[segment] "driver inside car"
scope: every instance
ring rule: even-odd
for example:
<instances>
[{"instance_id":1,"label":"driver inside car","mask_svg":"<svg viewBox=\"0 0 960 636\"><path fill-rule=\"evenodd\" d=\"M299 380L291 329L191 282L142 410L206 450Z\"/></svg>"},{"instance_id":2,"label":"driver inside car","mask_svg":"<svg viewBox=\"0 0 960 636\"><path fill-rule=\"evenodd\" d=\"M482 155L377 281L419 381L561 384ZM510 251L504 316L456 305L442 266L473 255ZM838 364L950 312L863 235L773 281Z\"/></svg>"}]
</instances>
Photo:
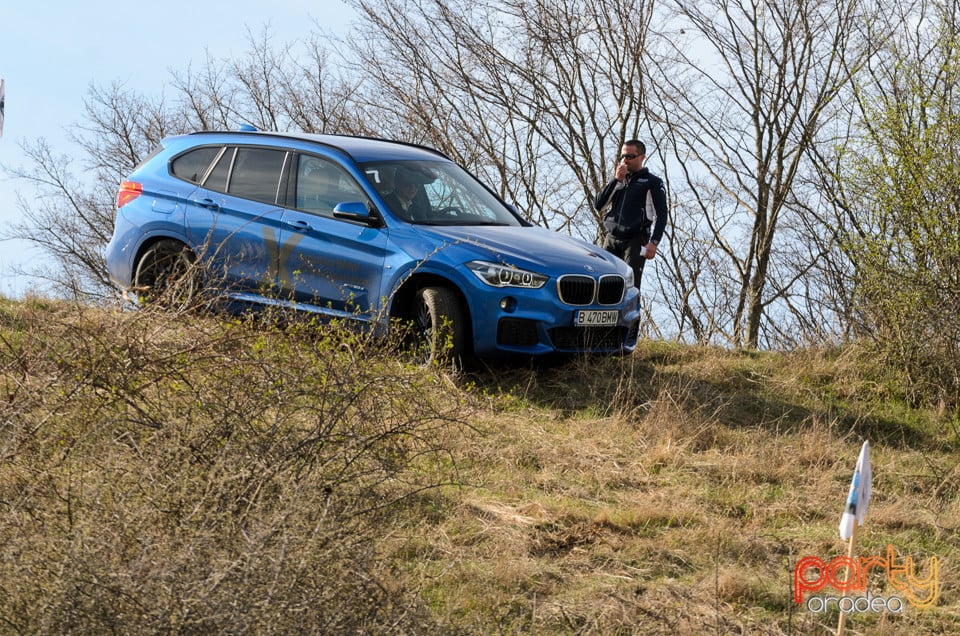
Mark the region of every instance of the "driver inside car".
<instances>
[{"instance_id":1,"label":"driver inside car","mask_svg":"<svg viewBox=\"0 0 960 636\"><path fill-rule=\"evenodd\" d=\"M427 220L429 207L425 200L424 194L420 185L420 181L412 171L399 167L396 171L394 178L394 190L386 195L385 199L390 208L400 217L408 221L420 221Z\"/></svg>"}]
</instances>

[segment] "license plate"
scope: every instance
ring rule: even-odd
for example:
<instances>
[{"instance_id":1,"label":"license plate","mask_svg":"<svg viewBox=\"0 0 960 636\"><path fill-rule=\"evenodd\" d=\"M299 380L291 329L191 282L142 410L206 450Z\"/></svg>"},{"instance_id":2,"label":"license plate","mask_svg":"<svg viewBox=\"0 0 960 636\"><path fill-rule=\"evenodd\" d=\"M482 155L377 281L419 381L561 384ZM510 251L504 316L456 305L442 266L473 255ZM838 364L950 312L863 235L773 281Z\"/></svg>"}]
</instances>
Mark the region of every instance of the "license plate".
<instances>
[{"instance_id":1,"label":"license plate","mask_svg":"<svg viewBox=\"0 0 960 636\"><path fill-rule=\"evenodd\" d=\"M579 327L606 326L617 325L619 318L619 312L616 310L581 310L576 313L575 324Z\"/></svg>"}]
</instances>

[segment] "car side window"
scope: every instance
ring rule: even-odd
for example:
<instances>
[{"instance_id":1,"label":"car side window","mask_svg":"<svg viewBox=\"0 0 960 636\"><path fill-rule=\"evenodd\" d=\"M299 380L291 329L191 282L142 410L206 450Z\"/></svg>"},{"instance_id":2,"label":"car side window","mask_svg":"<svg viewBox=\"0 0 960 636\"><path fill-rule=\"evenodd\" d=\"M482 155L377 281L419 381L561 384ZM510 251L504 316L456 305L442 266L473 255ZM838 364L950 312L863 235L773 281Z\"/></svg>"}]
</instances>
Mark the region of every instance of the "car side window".
<instances>
[{"instance_id":1,"label":"car side window","mask_svg":"<svg viewBox=\"0 0 960 636\"><path fill-rule=\"evenodd\" d=\"M271 204L276 203L286 155L286 151L263 148L249 148L239 147L237 151L230 174L227 192L232 195Z\"/></svg>"},{"instance_id":2,"label":"car side window","mask_svg":"<svg viewBox=\"0 0 960 636\"><path fill-rule=\"evenodd\" d=\"M209 174L203 184L204 187L218 192L226 192L227 188L227 180L236 150L236 148L227 148Z\"/></svg>"},{"instance_id":3,"label":"car side window","mask_svg":"<svg viewBox=\"0 0 960 636\"><path fill-rule=\"evenodd\" d=\"M345 169L333 162L321 157L310 155L300 155L297 170L295 207L298 209L329 217L333 217L333 208L338 204L344 202L365 202L369 207L369 200L366 194Z\"/></svg>"},{"instance_id":4,"label":"car side window","mask_svg":"<svg viewBox=\"0 0 960 636\"><path fill-rule=\"evenodd\" d=\"M205 175L208 168L221 150L222 146L209 146L195 149L177 157L170 164L171 173L176 177L198 185Z\"/></svg>"}]
</instances>

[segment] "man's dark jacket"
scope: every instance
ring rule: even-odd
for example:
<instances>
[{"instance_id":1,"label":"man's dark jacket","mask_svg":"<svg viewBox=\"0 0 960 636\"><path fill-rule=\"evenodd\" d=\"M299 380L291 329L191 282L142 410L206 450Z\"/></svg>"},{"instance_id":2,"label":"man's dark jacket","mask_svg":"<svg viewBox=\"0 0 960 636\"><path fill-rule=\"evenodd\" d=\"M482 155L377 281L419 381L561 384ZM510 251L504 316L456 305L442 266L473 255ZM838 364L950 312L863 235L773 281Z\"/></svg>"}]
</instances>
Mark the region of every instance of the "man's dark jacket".
<instances>
[{"instance_id":1,"label":"man's dark jacket","mask_svg":"<svg viewBox=\"0 0 960 636\"><path fill-rule=\"evenodd\" d=\"M643 236L657 244L661 240L668 218L665 187L663 180L649 172L648 168L644 167L638 171L629 174L625 181L611 180L597 196L594 201L595 209L601 211L608 203L612 204L602 220L605 233L619 239L629 239L639 236Z\"/></svg>"}]
</instances>

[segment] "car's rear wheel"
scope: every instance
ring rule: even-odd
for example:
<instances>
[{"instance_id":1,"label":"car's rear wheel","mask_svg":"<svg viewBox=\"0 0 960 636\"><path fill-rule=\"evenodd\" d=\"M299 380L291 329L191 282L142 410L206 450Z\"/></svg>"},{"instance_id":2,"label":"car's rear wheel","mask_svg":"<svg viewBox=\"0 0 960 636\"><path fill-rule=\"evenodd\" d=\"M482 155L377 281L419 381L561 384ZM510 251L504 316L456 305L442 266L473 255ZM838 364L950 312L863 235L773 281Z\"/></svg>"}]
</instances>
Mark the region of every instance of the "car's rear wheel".
<instances>
[{"instance_id":1,"label":"car's rear wheel","mask_svg":"<svg viewBox=\"0 0 960 636\"><path fill-rule=\"evenodd\" d=\"M187 246L177 240L165 239L155 243L146 250L138 262L134 275L133 286L139 305L155 304L170 309L189 309L198 299L200 282L193 255Z\"/></svg>"},{"instance_id":2,"label":"car's rear wheel","mask_svg":"<svg viewBox=\"0 0 960 636\"><path fill-rule=\"evenodd\" d=\"M467 329L463 312L457 297L451 290L441 287L425 287L417 292L415 312L413 319L413 345L415 356L422 363L459 366L466 352Z\"/></svg>"}]
</instances>

